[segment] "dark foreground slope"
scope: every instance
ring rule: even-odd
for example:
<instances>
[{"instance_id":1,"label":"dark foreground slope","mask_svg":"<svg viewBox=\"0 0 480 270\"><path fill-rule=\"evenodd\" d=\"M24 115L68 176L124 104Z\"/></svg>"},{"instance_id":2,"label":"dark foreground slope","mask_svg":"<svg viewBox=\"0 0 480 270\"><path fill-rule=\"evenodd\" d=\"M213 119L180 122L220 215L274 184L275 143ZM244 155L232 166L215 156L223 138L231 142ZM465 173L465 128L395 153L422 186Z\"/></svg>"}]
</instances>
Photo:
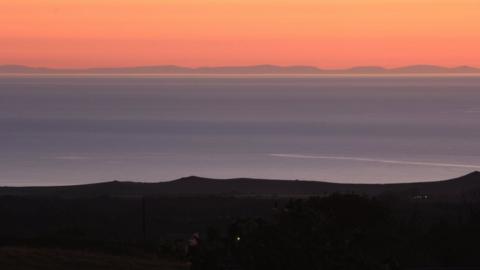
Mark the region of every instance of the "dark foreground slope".
<instances>
[{"instance_id":1,"label":"dark foreground slope","mask_svg":"<svg viewBox=\"0 0 480 270\"><path fill-rule=\"evenodd\" d=\"M47 270L87 270L105 270L109 269L122 270L172 270L189 269L185 263L166 260L147 258L142 258L127 256L117 256L106 254L84 251L45 248L41 249L37 248L15 247L0 247L0 268L14 270L39 270L43 269Z\"/></svg>"},{"instance_id":2,"label":"dark foreground slope","mask_svg":"<svg viewBox=\"0 0 480 270\"><path fill-rule=\"evenodd\" d=\"M192 176L168 182L152 183L122 182L117 181L94 184L71 186L33 187L0 187L0 196L40 196L74 198L107 196L116 197L170 196L198 196L213 195L236 196L264 196L297 197L320 195L335 193L354 193L363 195L374 196L386 195L395 196L405 199L419 198L421 197L433 200L455 200L480 196L480 172L473 172L464 176L450 180L431 182L424 182L397 184L344 184L315 181L301 181L252 179L242 178L221 180L204 178Z\"/></svg>"},{"instance_id":3,"label":"dark foreground slope","mask_svg":"<svg viewBox=\"0 0 480 270\"><path fill-rule=\"evenodd\" d=\"M185 267L187 262L195 262L199 269L403 269L423 267L479 267L477 244L480 240L480 173L475 172L452 180L421 183L379 185L339 184L322 182L245 179L220 180L191 177L160 183L111 182L87 185L55 187L0 187L0 269L175 269ZM202 245L197 257L186 256L185 248L191 235L196 232L200 233Z\"/></svg>"}]
</instances>

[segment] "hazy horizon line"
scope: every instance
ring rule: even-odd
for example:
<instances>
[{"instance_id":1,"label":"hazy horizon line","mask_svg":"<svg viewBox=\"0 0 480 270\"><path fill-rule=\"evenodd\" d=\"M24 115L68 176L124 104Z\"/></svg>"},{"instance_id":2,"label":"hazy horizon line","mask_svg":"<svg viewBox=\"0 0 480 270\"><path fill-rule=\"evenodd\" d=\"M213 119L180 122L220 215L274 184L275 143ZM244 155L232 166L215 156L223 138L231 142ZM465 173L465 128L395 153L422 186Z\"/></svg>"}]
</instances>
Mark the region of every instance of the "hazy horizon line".
<instances>
[{"instance_id":1,"label":"hazy horizon line","mask_svg":"<svg viewBox=\"0 0 480 270\"><path fill-rule=\"evenodd\" d=\"M38 67L27 66L23 65L10 64L8 65L0 65L0 74L7 75L114 75L201 75L405 75L451 75L476 75L480 74L480 68L469 66L460 66L450 67L431 65L424 65L420 64L390 68L379 66L356 66L340 69L325 69L314 66L302 65L295 65L285 66L265 64L259 65L231 66L211 66L191 67L172 65L127 66L119 67L101 67L79 68L60 68Z\"/></svg>"},{"instance_id":2,"label":"hazy horizon line","mask_svg":"<svg viewBox=\"0 0 480 270\"><path fill-rule=\"evenodd\" d=\"M70 67L64 66L50 66L36 65L12 63L2 63L0 67L17 67L40 68L50 69L73 70L101 69L118 68L132 68L155 67L177 67L193 69L206 68L242 67L282 67L286 68L291 67L306 67L315 68L321 70L344 70L356 68L382 68L388 70L410 67L429 67L452 68L471 68L480 69L480 66L466 64L452 65L431 64L425 63L416 63L394 66L388 66L372 64L346 66L342 67L325 67L309 64L271 64L267 63L249 64L240 65L236 64L214 65L201 65L193 66L177 64L156 64L134 65L121 65L115 66L111 65L101 66Z\"/></svg>"}]
</instances>

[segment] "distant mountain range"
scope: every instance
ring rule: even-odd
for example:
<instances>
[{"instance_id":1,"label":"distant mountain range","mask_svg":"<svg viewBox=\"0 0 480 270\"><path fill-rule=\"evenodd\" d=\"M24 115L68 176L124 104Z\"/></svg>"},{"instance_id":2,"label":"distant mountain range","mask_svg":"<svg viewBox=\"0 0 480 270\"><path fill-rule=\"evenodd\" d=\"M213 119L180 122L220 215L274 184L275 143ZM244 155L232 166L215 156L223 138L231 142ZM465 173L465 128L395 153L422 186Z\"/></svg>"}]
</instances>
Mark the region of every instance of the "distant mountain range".
<instances>
[{"instance_id":1,"label":"distant mountain range","mask_svg":"<svg viewBox=\"0 0 480 270\"><path fill-rule=\"evenodd\" d=\"M266 196L297 197L335 193L354 193L375 196L389 195L406 199L433 200L464 200L470 198L480 199L480 172L473 172L467 175L446 181L390 184L343 184L317 181L248 179L242 178L224 180L203 178L192 176L168 182L148 183L111 181L103 183L69 186L35 187L0 187L0 196L33 196L74 197L96 197L101 196L124 197L157 196Z\"/></svg>"},{"instance_id":2,"label":"distant mountain range","mask_svg":"<svg viewBox=\"0 0 480 270\"><path fill-rule=\"evenodd\" d=\"M471 74L480 73L480 68L471 67L469 66L447 67L428 65L415 65L389 69L375 66L362 66L345 69L322 69L312 66L284 66L266 65L244 66L233 66L203 67L193 68L170 65L127 67L105 68L64 69L40 67L33 67L18 65L0 65L0 74L200 74L296 74Z\"/></svg>"}]
</instances>

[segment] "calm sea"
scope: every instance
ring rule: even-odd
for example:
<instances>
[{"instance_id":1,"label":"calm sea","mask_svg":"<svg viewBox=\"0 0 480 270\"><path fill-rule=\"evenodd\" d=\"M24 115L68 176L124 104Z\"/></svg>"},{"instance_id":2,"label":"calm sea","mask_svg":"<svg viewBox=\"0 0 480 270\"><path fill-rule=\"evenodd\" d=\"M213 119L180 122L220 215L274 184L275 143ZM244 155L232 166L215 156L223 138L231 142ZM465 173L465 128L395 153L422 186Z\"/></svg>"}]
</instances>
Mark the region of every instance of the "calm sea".
<instances>
[{"instance_id":1,"label":"calm sea","mask_svg":"<svg viewBox=\"0 0 480 270\"><path fill-rule=\"evenodd\" d=\"M115 180L164 181L190 175L220 178L245 177L322 180L340 182L392 182L446 179L480 169L480 77L334 77L133 77L4 77L0 78L0 185L38 185L73 184Z\"/></svg>"}]
</instances>

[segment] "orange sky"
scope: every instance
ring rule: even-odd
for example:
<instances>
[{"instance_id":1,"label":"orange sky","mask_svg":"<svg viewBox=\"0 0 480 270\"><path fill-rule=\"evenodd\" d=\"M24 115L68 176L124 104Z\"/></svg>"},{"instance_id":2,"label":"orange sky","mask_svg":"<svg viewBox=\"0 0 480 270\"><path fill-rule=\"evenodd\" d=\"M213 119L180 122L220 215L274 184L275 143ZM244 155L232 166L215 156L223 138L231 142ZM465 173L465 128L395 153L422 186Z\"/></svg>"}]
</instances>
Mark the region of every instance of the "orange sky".
<instances>
[{"instance_id":1,"label":"orange sky","mask_svg":"<svg viewBox=\"0 0 480 270\"><path fill-rule=\"evenodd\" d=\"M480 66L480 0L474 0L132 0L0 0L0 64L22 64L35 66L70 67L153 65L172 64L188 66L223 65L275 64L284 65L303 64L329 68L363 65L380 65L389 67L413 64L466 65Z\"/></svg>"}]
</instances>

